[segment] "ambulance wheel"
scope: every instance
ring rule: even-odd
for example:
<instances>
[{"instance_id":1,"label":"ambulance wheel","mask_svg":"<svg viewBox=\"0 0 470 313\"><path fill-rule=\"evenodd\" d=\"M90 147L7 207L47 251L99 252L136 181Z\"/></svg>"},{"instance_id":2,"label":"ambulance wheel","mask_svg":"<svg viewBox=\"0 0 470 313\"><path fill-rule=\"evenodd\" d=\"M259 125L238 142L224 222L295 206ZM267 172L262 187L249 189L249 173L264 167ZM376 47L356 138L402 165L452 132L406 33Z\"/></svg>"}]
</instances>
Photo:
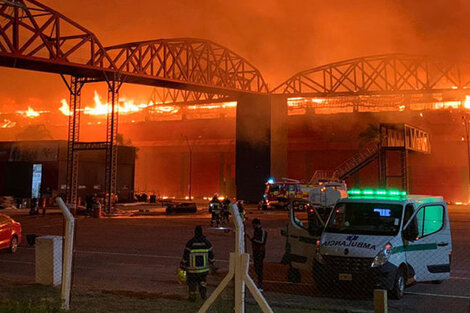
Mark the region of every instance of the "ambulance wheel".
<instances>
[{"instance_id":1,"label":"ambulance wheel","mask_svg":"<svg viewBox=\"0 0 470 313\"><path fill-rule=\"evenodd\" d=\"M406 283L406 277L405 272L403 268L399 268L396 275L393 287L390 294L391 298L394 299L398 300L402 298L403 297Z\"/></svg>"}]
</instances>

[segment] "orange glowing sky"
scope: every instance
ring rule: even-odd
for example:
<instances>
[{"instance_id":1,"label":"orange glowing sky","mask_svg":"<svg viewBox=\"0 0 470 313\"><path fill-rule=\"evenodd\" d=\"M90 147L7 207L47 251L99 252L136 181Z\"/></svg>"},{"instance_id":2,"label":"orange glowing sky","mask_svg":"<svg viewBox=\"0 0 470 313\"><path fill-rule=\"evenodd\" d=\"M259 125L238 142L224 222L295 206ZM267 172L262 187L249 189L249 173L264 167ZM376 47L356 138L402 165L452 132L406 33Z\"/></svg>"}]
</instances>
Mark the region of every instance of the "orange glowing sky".
<instances>
[{"instance_id":1,"label":"orange glowing sky","mask_svg":"<svg viewBox=\"0 0 470 313\"><path fill-rule=\"evenodd\" d=\"M40 0L45 4L62 13L95 33L105 46L126 42L173 37L196 37L210 39L231 49L246 58L260 70L271 88L277 85L296 72L327 63L360 56L396 52L429 54L459 59L470 59L468 35L470 31L470 2L462 0L368 0L353 1L349 0L260 0L254 1L198 0L141 0L137 1L123 0ZM58 75L0 68L0 110L14 106L18 110L27 110L29 106L45 110L59 108L61 98L68 98L67 90ZM126 85L121 89L121 95L139 102L148 102L152 88ZM83 98L85 103L92 103L95 89L101 94L105 95L105 85L84 89Z\"/></svg>"}]
</instances>

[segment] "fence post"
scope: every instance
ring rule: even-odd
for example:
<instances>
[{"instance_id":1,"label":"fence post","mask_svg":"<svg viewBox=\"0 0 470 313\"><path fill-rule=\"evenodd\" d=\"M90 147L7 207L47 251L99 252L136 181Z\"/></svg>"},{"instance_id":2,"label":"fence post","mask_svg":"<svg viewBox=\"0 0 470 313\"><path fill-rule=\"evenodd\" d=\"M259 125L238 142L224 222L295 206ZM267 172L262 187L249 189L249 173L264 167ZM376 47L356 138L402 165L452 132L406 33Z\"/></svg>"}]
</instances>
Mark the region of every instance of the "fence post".
<instances>
[{"instance_id":1,"label":"fence post","mask_svg":"<svg viewBox=\"0 0 470 313\"><path fill-rule=\"evenodd\" d=\"M230 209L235 227L235 252L230 254L230 265L229 272L223 280L198 311L198 313L205 313L214 302L216 299L227 286L229 282L233 279L235 280L235 302L234 313L245 313L245 290L247 285L263 313L273 313L272 309L271 309L261 293L258 289L249 275L248 271L249 263L249 255L245 253L244 227L238 208L235 204L231 204Z\"/></svg>"},{"instance_id":2,"label":"fence post","mask_svg":"<svg viewBox=\"0 0 470 313\"><path fill-rule=\"evenodd\" d=\"M374 305L375 313L388 313L387 291L387 290L378 289L374 289Z\"/></svg>"},{"instance_id":3,"label":"fence post","mask_svg":"<svg viewBox=\"0 0 470 313\"><path fill-rule=\"evenodd\" d=\"M65 204L61 197L57 197L56 201L63 213L65 220L64 248L63 258L62 273L61 296L61 308L65 310L70 310L71 279L72 269L73 246L74 234L74 218L70 211Z\"/></svg>"}]
</instances>

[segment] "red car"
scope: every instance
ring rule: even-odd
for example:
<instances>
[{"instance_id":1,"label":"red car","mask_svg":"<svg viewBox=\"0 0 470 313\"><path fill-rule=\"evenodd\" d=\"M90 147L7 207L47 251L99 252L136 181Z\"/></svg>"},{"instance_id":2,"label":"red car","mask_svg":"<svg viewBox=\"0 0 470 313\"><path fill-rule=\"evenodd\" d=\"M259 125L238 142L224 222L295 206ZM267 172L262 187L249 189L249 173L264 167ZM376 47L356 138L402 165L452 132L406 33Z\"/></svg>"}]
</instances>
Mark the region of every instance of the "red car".
<instances>
[{"instance_id":1,"label":"red car","mask_svg":"<svg viewBox=\"0 0 470 313\"><path fill-rule=\"evenodd\" d=\"M15 253L22 238L22 231L21 224L15 221L7 215L0 213L0 249L9 249L10 253Z\"/></svg>"}]
</instances>

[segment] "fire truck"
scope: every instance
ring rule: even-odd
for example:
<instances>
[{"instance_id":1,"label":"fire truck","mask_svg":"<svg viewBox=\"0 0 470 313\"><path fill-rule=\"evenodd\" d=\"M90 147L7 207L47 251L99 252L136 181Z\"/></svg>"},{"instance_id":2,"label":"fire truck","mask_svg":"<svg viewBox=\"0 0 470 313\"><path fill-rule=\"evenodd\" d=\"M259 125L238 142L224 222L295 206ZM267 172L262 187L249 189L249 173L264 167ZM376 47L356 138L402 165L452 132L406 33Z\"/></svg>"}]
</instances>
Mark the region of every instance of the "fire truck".
<instances>
[{"instance_id":1,"label":"fire truck","mask_svg":"<svg viewBox=\"0 0 470 313\"><path fill-rule=\"evenodd\" d=\"M313 188L313 185L303 184L298 180L286 178L276 181L274 179L270 178L266 183L265 191L260 206L263 210L272 209L286 209L289 202L293 199L308 199L308 193L311 188Z\"/></svg>"},{"instance_id":2,"label":"fire truck","mask_svg":"<svg viewBox=\"0 0 470 313\"><path fill-rule=\"evenodd\" d=\"M298 180L286 178L282 178L279 182L271 178L266 182L266 186L262 201L260 202L260 206L263 210L272 209L287 209L288 204L293 200L298 199L298 210L305 210L305 206L303 204L309 200L315 203L323 203L329 199L335 199L335 197L331 194L333 189L341 191L346 196L346 185L342 182L324 179L325 180L319 180L314 184L308 183L304 183ZM334 204L335 203L328 203L327 206Z\"/></svg>"}]
</instances>

